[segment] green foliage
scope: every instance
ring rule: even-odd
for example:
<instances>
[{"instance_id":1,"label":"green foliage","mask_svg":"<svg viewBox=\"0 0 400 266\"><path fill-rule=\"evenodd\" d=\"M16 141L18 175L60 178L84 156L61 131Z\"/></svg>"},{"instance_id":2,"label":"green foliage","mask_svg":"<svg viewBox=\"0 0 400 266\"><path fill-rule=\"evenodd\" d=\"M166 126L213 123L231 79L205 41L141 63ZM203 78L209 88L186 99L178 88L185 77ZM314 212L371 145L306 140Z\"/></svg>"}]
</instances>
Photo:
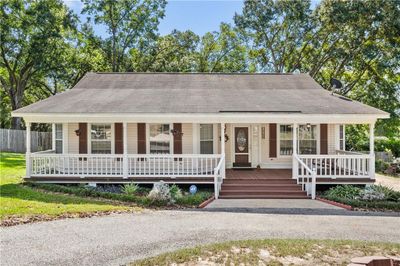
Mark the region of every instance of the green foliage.
<instances>
[{"instance_id":1,"label":"green foliage","mask_svg":"<svg viewBox=\"0 0 400 266\"><path fill-rule=\"evenodd\" d=\"M380 185L373 185L369 186L364 189L351 185L342 185L334 187L327 191L322 194L322 197L334 201L346 204L356 208L384 210L400 211L400 192L394 190L390 188Z\"/></svg>"},{"instance_id":2,"label":"green foliage","mask_svg":"<svg viewBox=\"0 0 400 266\"><path fill-rule=\"evenodd\" d=\"M388 168L390 164L386 162L384 162L384 161L380 159L375 161L375 170L378 172L382 173Z\"/></svg>"},{"instance_id":3,"label":"green foliage","mask_svg":"<svg viewBox=\"0 0 400 266\"><path fill-rule=\"evenodd\" d=\"M122 192L129 195L133 195L137 193L139 188L139 186L138 185L133 183L128 183L130 184L125 184L122 189Z\"/></svg>"},{"instance_id":4,"label":"green foliage","mask_svg":"<svg viewBox=\"0 0 400 266\"><path fill-rule=\"evenodd\" d=\"M170 192L172 199L176 200L182 197L182 192L178 185L174 184L171 186L170 187Z\"/></svg>"},{"instance_id":5,"label":"green foliage","mask_svg":"<svg viewBox=\"0 0 400 266\"><path fill-rule=\"evenodd\" d=\"M127 71L127 61L128 50L136 47L140 44L146 46L152 43L157 37L156 33L160 18L164 18L164 11L166 4L166 0L141 0L137 1L125 0L116 1L102 0L83 0L84 6L83 13L88 15L94 22L95 24L104 25L107 30L108 37L101 40L101 46L106 55L108 63L113 72Z\"/></svg>"},{"instance_id":6,"label":"green foliage","mask_svg":"<svg viewBox=\"0 0 400 266\"><path fill-rule=\"evenodd\" d=\"M390 151L393 155L396 158L400 157L400 138L384 138L380 139L376 139L375 142L375 150L378 151Z\"/></svg>"},{"instance_id":7,"label":"green foliage","mask_svg":"<svg viewBox=\"0 0 400 266\"><path fill-rule=\"evenodd\" d=\"M52 194L37 190L31 187L23 186L20 182L25 170L25 163L24 156L20 154L8 153L0 153L0 219L6 219L10 216L22 216L26 217L38 215L46 215L53 216L62 215L66 213L76 213L119 210L127 210L131 208L117 204L113 205L108 202L81 197L74 195L66 195Z\"/></svg>"},{"instance_id":8,"label":"green foliage","mask_svg":"<svg viewBox=\"0 0 400 266\"><path fill-rule=\"evenodd\" d=\"M193 195L191 194L186 194L180 198L177 198L176 200L176 204L182 205L185 206L197 206L203 202L208 199L212 196L212 193L207 191L200 191Z\"/></svg>"},{"instance_id":9,"label":"green foliage","mask_svg":"<svg viewBox=\"0 0 400 266\"><path fill-rule=\"evenodd\" d=\"M361 194L362 190L361 188L350 185L339 185L341 186L336 186L330 189L324 193L324 196L329 197L339 198L348 199L354 199L358 197Z\"/></svg>"}]
</instances>

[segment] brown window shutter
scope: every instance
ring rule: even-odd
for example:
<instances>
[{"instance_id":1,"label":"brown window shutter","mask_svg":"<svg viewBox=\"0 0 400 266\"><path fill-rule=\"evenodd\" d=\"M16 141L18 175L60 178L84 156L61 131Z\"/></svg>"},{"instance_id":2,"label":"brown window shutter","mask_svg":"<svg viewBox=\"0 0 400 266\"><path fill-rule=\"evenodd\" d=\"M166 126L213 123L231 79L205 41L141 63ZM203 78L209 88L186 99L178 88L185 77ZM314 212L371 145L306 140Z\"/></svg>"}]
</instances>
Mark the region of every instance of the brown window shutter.
<instances>
[{"instance_id":1,"label":"brown window shutter","mask_svg":"<svg viewBox=\"0 0 400 266\"><path fill-rule=\"evenodd\" d=\"M121 123L115 123L114 127L115 141L115 154L123 154L123 124Z\"/></svg>"},{"instance_id":2,"label":"brown window shutter","mask_svg":"<svg viewBox=\"0 0 400 266\"><path fill-rule=\"evenodd\" d=\"M272 158L276 158L277 156L277 125L275 124L269 124L269 157Z\"/></svg>"},{"instance_id":3,"label":"brown window shutter","mask_svg":"<svg viewBox=\"0 0 400 266\"><path fill-rule=\"evenodd\" d=\"M86 154L88 153L87 146L88 137L87 132L87 123L79 123L79 129L80 133L79 138L79 154Z\"/></svg>"},{"instance_id":4,"label":"brown window shutter","mask_svg":"<svg viewBox=\"0 0 400 266\"><path fill-rule=\"evenodd\" d=\"M144 123L139 123L137 124L138 142L138 154L146 154L146 124Z\"/></svg>"},{"instance_id":5,"label":"brown window shutter","mask_svg":"<svg viewBox=\"0 0 400 266\"><path fill-rule=\"evenodd\" d=\"M174 142L173 153L176 154L182 154L182 134L176 134L173 136ZM180 123L174 123L173 125L173 129L177 132L181 133L182 131L182 124Z\"/></svg>"},{"instance_id":6,"label":"brown window shutter","mask_svg":"<svg viewBox=\"0 0 400 266\"><path fill-rule=\"evenodd\" d=\"M326 124L320 124L320 154L328 154L328 125Z\"/></svg>"}]
</instances>

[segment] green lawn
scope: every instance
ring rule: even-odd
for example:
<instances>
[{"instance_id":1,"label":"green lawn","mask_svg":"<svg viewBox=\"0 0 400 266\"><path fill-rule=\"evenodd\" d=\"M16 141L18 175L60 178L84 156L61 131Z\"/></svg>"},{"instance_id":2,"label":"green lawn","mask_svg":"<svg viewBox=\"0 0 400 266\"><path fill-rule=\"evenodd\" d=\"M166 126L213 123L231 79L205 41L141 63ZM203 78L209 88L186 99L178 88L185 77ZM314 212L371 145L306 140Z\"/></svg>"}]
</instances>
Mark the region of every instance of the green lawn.
<instances>
[{"instance_id":1,"label":"green lawn","mask_svg":"<svg viewBox=\"0 0 400 266\"><path fill-rule=\"evenodd\" d=\"M88 199L70 195L65 195L46 192L25 186L21 184L25 171L25 165L24 156L20 154L10 153L0 153L0 220L8 219L11 217L28 217L38 215L56 216L68 213L74 213L123 210L127 210L132 207L117 205L112 205L108 202L99 200Z\"/></svg>"},{"instance_id":2,"label":"green lawn","mask_svg":"<svg viewBox=\"0 0 400 266\"><path fill-rule=\"evenodd\" d=\"M160 255L155 257L132 262L130 266L137 265L218 265L345 265L349 264L352 258L359 257L376 255L385 256L393 256L398 257L400 254L400 244L381 243L343 240L303 240L268 239L264 240L254 240L236 241L221 243L181 250Z\"/></svg>"}]
</instances>

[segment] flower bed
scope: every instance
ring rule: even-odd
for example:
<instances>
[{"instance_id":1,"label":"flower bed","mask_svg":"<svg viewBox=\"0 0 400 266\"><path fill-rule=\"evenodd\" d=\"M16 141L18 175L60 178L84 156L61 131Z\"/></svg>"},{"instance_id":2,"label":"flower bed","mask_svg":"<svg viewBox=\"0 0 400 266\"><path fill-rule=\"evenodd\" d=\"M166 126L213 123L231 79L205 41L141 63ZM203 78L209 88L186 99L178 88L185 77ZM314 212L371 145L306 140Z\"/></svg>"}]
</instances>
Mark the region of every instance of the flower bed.
<instances>
[{"instance_id":1,"label":"flower bed","mask_svg":"<svg viewBox=\"0 0 400 266\"><path fill-rule=\"evenodd\" d=\"M29 186L49 191L75 195L83 197L88 197L101 198L137 204L138 206L147 207L196 207L203 202L213 196L210 191L199 191L194 195L184 192L176 185L168 186L170 185L160 182L154 185L153 189L139 186L134 184L118 185L108 185L93 187L78 185L60 185L52 184L26 183Z\"/></svg>"},{"instance_id":2,"label":"flower bed","mask_svg":"<svg viewBox=\"0 0 400 266\"><path fill-rule=\"evenodd\" d=\"M322 194L321 197L326 199L344 204L349 205L353 208L358 209L374 210L383 211L400 211L400 193L384 186L378 185L373 185L362 188L356 186L350 185L342 185L334 187L327 191Z\"/></svg>"}]
</instances>

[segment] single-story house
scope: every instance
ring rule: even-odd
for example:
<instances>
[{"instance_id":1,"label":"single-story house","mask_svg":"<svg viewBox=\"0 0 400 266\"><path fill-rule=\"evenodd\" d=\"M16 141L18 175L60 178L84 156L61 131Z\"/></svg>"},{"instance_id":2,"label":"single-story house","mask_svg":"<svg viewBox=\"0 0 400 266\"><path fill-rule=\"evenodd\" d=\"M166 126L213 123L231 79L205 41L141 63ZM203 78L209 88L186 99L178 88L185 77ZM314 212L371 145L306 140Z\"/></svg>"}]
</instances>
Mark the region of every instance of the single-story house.
<instances>
[{"instance_id":1,"label":"single-story house","mask_svg":"<svg viewBox=\"0 0 400 266\"><path fill-rule=\"evenodd\" d=\"M307 74L248 74L196 73L88 73L70 90L14 111L11 115L25 119L27 130L27 142L30 142L30 123L51 123L53 130L53 150L31 153L27 144L26 163L26 180L50 183L153 183L161 180L171 183L202 184L214 184L216 197L233 198L251 198L314 197L316 184L365 184L374 182L374 125L377 120L390 117L388 113L325 90ZM366 153L345 150L345 127L350 124L370 124L370 152Z\"/></svg>"}]
</instances>

